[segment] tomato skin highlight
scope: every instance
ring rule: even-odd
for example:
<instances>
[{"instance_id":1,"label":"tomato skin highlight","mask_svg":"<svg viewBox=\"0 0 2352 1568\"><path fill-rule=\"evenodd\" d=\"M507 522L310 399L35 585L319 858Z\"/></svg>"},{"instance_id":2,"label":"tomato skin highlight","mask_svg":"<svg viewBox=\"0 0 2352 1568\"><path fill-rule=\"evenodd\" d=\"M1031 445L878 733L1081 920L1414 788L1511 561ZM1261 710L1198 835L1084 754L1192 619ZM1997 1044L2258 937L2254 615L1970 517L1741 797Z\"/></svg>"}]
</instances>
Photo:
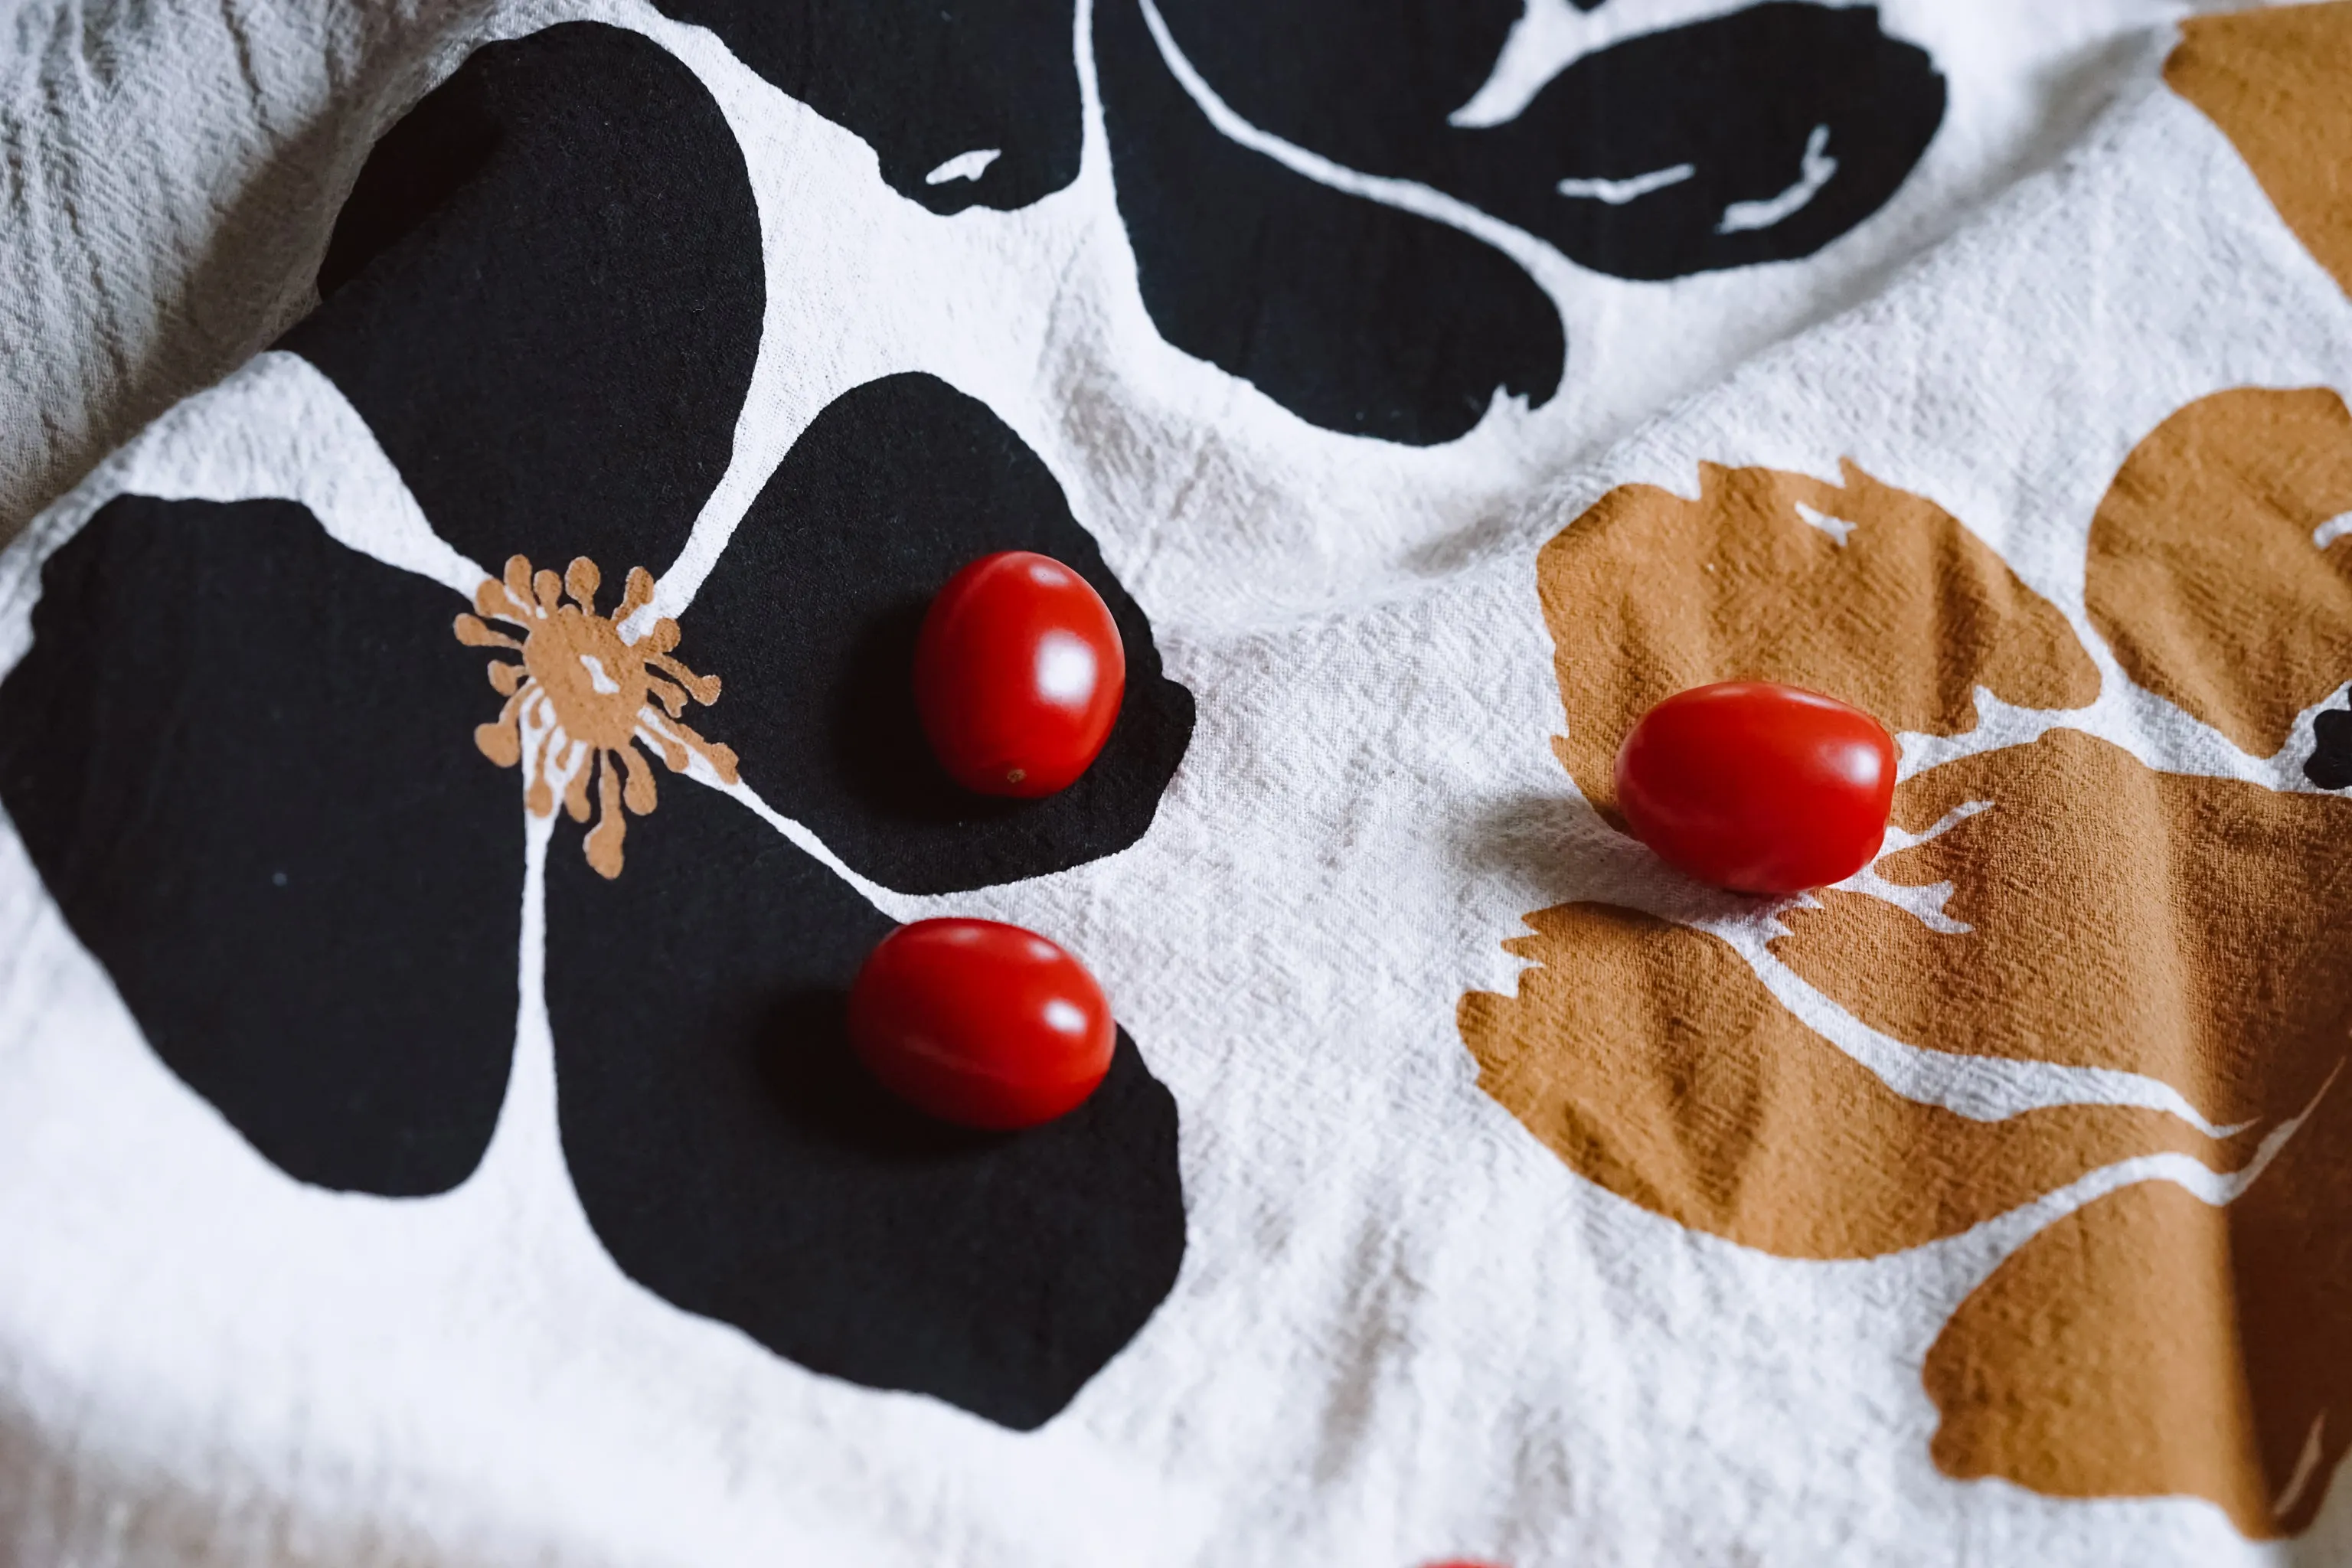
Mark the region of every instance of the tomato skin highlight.
<instances>
[{"instance_id":1,"label":"tomato skin highlight","mask_svg":"<svg viewBox=\"0 0 2352 1568\"><path fill-rule=\"evenodd\" d=\"M1780 897L1843 880L1870 863L1882 847L1898 763L1893 739L1871 714L1822 694L1771 682L1744 681L1699 687L1669 698L1643 715L1620 748L1615 772L1619 805L1633 836L1675 867L1706 882L1743 892Z\"/></svg>"},{"instance_id":2,"label":"tomato skin highlight","mask_svg":"<svg viewBox=\"0 0 2352 1568\"><path fill-rule=\"evenodd\" d=\"M978 919L932 919L900 927L877 944L851 985L847 1024L853 1047L868 1070L891 1092L936 1118L979 1130L1013 1131L1053 1121L1081 1105L1108 1075L1118 1029L1108 998L1089 971L1058 944L1017 926Z\"/></svg>"},{"instance_id":3,"label":"tomato skin highlight","mask_svg":"<svg viewBox=\"0 0 2352 1568\"><path fill-rule=\"evenodd\" d=\"M1108 605L1078 573L1048 556L1017 550L983 556L961 568L934 597L922 624L915 653L914 687L918 713L932 751L947 772L967 789L993 795L1033 798L1057 793L1080 778L1106 744L1124 699L1126 670L1123 644Z\"/></svg>"}]
</instances>

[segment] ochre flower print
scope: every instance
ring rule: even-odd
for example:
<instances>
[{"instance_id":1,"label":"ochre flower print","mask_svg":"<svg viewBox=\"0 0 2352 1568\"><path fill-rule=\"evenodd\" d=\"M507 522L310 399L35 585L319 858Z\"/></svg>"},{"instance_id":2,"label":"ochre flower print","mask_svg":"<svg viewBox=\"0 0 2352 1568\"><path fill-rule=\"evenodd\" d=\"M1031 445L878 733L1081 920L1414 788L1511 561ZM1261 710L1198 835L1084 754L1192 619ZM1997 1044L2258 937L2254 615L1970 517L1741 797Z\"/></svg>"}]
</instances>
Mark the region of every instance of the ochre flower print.
<instances>
[{"instance_id":1,"label":"ochre flower print","mask_svg":"<svg viewBox=\"0 0 2352 1568\"><path fill-rule=\"evenodd\" d=\"M1531 962L1514 995L1466 995L1458 1018L1485 1088L1576 1171L1679 1223L1790 1258L1873 1258L1951 1236L2105 1173L1968 1296L1925 1360L1924 1381L1942 1416L1931 1451L1943 1470L2072 1496L2198 1494L2252 1537L2294 1533L2313 1521L2352 1424L2352 1088L2338 1080L2352 1047L2350 800L2308 788L2298 768L2303 721L2352 674L2352 542L2327 528L2352 507L2352 416L2332 390L2243 390L2208 396L2168 419L2125 462L2084 537L2084 619L2115 654L2144 720L2123 722L2069 619L1947 511L1848 465L1840 484L1761 468L1704 468L1696 500L1641 485L1614 489L1542 550L1538 571L1569 727L1556 749L1583 796L1612 816L1611 758L1635 716L1668 691L1720 679L1769 679L1815 688L1872 709L1927 763L1898 786L1888 850L1855 879L1755 913L1769 932L1765 959L1867 1031L1963 1083L1974 1061L2043 1086L2037 1101L1996 1110L1918 1097L1793 1014L1727 937L1634 908L1587 901L1536 912L1510 950ZM2187 1156L2201 1177L2121 1163L2149 1155Z\"/></svg>"},{"instance_id":2,"label":"ochre flower print","mask_svg":"<svg viewBox=\"0 0 2352 1568\"><path fill-rule=\"evenodd\" d=\"M2202 1496L2251 1538L2294 1535L2313 1524L2352 1433L2352 868L2343 855L2352 779L2352 416L2335 390L2239 388L2194 401L2149 433L2117 471L2084 536L2080 622L2074 626L1947 512L1847 466L1842 485L1763 469L1705 468L1696 502L1642 486L1615 489L1543 550L1538 570L1570 731L1555 746L1585 798L1613 821L1609 759L1641 710L1681 686L1740 675L1811 684L1873 709L1929 761L1898 787L1888 850L1860 878L1775 910L1765 955L1876 1039L1952 1068L2017 1063L2074 1088L2001 1112L1913 1098L1785 1008L1755 966L1719 936L1634 910L1589 902L1536 912L1510 950L1533 963L1512 996L1466 995L1457 1016L1484 1086L1577 1171L1689 1226L1791 1258L1873 1257L1952 1235L2102 1173L1963 1300L1926 1356L1921 1377L1940 1415L1931 1455L1954 1478L1997 1477L2053 1496ZM2351 290L2352 240L2339 193L2352 161L2352 5L2332 3L2192 19L2165 76L2232 139L2287 226ZM2143 741L2136 750L2090 732L2114 696ZM2106 693L2077 632L2104 643L2127 691ZM2187 1154L2162 1171L2123 1161ZM2004 706L1988 736L1982 694Z\"/></svg>"}]
</instances>

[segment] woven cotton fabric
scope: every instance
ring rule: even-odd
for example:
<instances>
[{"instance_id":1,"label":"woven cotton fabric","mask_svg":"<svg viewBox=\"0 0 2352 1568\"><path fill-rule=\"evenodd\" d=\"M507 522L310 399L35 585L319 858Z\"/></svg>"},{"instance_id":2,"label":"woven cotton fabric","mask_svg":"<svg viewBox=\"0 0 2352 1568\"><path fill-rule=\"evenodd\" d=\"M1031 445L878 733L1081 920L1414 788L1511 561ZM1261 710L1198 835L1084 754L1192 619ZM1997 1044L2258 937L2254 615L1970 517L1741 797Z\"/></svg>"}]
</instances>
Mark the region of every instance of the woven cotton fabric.
<instances>
[{"instance_id":1,"label":"woven cotton fabric","mask_svg":"<svg viewBox=\"0 0 2352 1568\"><path fill-rule=\"evenodd\" d=\"M0 1560L28 1564L914 1563L2252 1563L2352 1559L2337 1466L2352 1438L2352 1112L2344 1111L2352 768L2352 7L1565 0L1496 5L639 3L78 6L34 2L0 32ZM1767 904L1688 882L1622 832L1607 760L1649 701L1731 678L1782 679L1862 703L1898 734L1903 781L1882 857L1838 888ZM951 1136L886 1101L845 1054L841 992L892 925L945 914L1047 932L1100 976L1122 1028L1110 1079L1067 1121L1009 1140ZM999 548L1052 553L1102 593L1129 653L1127 705L1101 762L1065 796L1009 809L960 796L922 751L904 679L924 601L963 561Z\"/></svg>"}]
</instances>

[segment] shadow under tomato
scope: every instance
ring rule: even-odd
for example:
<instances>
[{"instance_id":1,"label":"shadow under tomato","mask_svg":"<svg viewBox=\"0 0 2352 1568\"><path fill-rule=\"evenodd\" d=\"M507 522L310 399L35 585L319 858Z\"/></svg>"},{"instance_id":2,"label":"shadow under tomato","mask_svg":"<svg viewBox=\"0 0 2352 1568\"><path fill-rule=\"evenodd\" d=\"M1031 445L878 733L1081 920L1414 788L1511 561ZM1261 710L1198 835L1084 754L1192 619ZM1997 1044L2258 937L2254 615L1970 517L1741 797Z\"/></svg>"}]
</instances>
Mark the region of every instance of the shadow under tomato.
<instances>
[{"instance_id":1,"label":"shadow under tomato","mask_svg":"<svg viewBox=\"0 0 2352 1568\"><path fill-rule=\"evenodd\" d=\"M914 652L929 601L910 596L876 610L857 631L831 705L827 731L840 775L851 793L872 815L887 822L955 825L998 821L1031 812L1037 803L981 795L961 786L940 766L923 731L912 693Z\"/></svg>"},{"instance_id":2,"label":"shadow under tomato","mask_svg":"<svg viewBox=\"0 0 2352 1568\"><path fill-rule=\"evenodd\" d=\"M803 1139L887 1161L925 1163L978 1155L1012 1142L1018 1135L966 1129L921 1113L887 1092L858 1059L846 1030L847 991L842 989L801 990L777 997L761 1030L761 1076L778 1113Z\"/></svg>"},{"instance_id":3,"label":"shadow under tomato","mask_svg":"<svg viewBox=\"0 0 2352 1568\"><path fill-rule=\"evenodd\" d=\"M688 653L726 682L714 731L738 752L744 776L770 805L801 821L856 871L900 892L943 893L1051 874L1123 849L1143 836L1188 742L1194 717L1191 693L1163 676L1150 623L1108 567L1045 462L986 405L929 374L906 374L867 384L837 397L802 437L749 510L683 622ZM971 560L1003 550L1035 550L1086 578L1110 610L1124 646L1129 678L1120 715L1094 766L1066 791L1031 802L1003 802L957 787L929 752L911 694L913 649L930 597Z\"/></svg>"}]
</instances>

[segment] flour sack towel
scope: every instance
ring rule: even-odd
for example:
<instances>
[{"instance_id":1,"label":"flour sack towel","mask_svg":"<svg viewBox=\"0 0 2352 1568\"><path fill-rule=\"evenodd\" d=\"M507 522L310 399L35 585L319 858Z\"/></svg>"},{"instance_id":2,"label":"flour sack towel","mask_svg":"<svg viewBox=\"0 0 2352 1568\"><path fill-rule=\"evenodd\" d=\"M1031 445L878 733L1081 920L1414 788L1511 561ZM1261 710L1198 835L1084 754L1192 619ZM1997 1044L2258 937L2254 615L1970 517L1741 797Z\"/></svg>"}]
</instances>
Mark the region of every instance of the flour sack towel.
<instances>
[{"instance_id":1,"label":"flour sack towel","mask_svg":"<svg viewBox=\"0 0 2352 1568\"><path fill-rule=\"evenodd\" d=\"M488 6L21 8L0 89L9 159L0 668L0 1560L28 1564L1425 1563L2252 1563L2352 1560L2352 4L2211 12L2153 4L1297 0L566 0ZM1626 836L1610 764L1638 714L1675 689L1734 677L1788 680L1862 704L1899 734L1902 780L1881 857L1836 888L1762 902L1690 883ZM956 1132L888 1100L848 1052L845 984L896 924L950 913L1013 921L1066 943L1103 979L1121 1025L1108 1079L1076 1114L1018 1136ZM969 797L929 758L908 692L922 608L964 561L1006 548L1055 555L1108 603L1129 656L1118 723L1079 784L1034 804Z\"/></svg>"}]
</instances>

